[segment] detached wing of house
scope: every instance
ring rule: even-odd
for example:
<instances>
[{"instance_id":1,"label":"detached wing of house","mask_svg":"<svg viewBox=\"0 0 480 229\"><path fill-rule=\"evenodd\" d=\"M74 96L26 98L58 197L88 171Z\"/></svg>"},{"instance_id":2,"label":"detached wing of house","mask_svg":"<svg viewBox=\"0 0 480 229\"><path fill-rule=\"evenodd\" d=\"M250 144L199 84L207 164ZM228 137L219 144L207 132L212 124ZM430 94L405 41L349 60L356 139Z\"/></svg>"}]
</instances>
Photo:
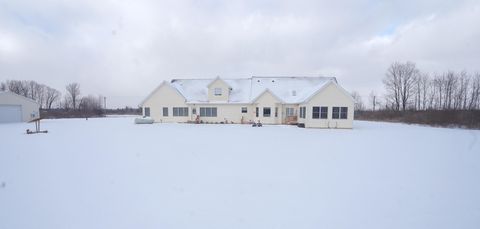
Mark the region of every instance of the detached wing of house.
<instances>
[{"instance_id":1,"label":"detached wing of house","mask_svg":"<svg viewBox=\"0 0 480 229\"><path fill-rule=\"evenodd\" d=\"M334 77L260 77L254 76L250 78L234 79L222 79L218 77L214 79L174 79L169 82L164 81L140 103L143 111L143 115L152 117L156 122L192 122L215 123L239 123L260 122L266 124L298 124L306 127L329 128L352 128L354 103L351 95L340 86Z\"/></svg>"}]
</instances>

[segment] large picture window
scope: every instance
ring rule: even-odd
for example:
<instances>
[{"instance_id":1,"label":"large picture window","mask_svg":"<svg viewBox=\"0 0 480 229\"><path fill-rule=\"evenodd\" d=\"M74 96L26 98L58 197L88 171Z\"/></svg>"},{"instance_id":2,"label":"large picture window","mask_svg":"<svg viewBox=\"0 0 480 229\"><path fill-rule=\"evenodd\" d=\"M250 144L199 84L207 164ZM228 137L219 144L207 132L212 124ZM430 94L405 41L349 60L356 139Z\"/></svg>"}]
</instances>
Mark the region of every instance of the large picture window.
<instances>
[{"instance_id":1,"label":"large picture window","mask_svg":"<svg viewBox=\"0 0 480 229\"><path fill-rule=\"evenodd\" d=\"M264 107L263 110L263 117L271 117L271 108L269 107Z\"/></svg>"},{"instance_id":2,"label":"large picture window","mask_svg":"<svg viewBox=\"0 0 480 229\"><path fill-rule=\"evenodd\" d=\"M341 107L340 112L340 119L347 119L348 113L348 107Z\"/></svg>"},{"instance_id":3,"label":"large picture window","mask_svg":"<svg viewBox=\"0 0 480 229\"><path fill-rule=\"evenodd\" d=\"M215 107L200 107L200 116L203 117L217 117L217 108Z\"/></svg>"},{"instance_id":4,"label":"large picture window","mask_svg":"<svg viewBox=\"0 0 480 229\"><path fill-rule=\"evenodd\" d=\"M173 116L188 116L188 107L173 107Z\"/></svg>"},{"instance_id":5,"label":"large picture window","mask_svg":"<svg viewBox=\"0 0 480 229\"><path fill-rule=\"evenodd\" d=\"M327 119L328 117L328 107L324 106L322 108L321 106L320 115L320 119Z\"/></svg>"},{"instance_id":6,"label":"large picture window","mask_svg":"<svg viewBox=\"0 0 480 229\"><path fill-rule=\"evenodd\" d=\"M332 110L332 119L339 119L340 117L340 107L333 107Z\"/></svg>"}]
</instances>

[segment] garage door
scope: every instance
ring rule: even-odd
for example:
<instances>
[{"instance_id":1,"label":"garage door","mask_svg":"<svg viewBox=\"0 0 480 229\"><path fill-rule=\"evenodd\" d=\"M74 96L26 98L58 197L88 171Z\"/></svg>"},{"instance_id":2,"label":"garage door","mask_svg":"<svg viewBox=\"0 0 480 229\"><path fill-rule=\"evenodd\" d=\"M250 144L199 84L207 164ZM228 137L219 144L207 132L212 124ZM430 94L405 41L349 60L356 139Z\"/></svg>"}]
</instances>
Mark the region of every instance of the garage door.
<instances>
[{"instance_id":1,"label":"garage door","mask_svg":"<svg viewBox=\"0 0 480 229\"><path fill-rule=\"evenodd\" d=\"M0 105L0 123L23 122L22 121L22 117L21 106L19 105Z\"/></svg>"}]
</instances>

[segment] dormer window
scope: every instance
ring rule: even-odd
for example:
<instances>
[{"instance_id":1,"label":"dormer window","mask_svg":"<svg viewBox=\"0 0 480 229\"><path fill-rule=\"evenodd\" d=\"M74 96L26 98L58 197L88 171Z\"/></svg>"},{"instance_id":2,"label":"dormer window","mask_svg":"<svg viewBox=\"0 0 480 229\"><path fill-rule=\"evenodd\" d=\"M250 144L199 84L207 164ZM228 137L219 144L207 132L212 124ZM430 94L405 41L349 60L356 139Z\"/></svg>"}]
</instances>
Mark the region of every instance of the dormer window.
<instances>
[{"instance_id":1,"label":"dormer window","mask_svg":"<svg viewBox=\"0 0 480 229\"><path fill-rule=\"evenodd\" d=\"M217 96L221 96L222 94L222 88L214 88L214 95Z\"/></svg>"}]
</instances>

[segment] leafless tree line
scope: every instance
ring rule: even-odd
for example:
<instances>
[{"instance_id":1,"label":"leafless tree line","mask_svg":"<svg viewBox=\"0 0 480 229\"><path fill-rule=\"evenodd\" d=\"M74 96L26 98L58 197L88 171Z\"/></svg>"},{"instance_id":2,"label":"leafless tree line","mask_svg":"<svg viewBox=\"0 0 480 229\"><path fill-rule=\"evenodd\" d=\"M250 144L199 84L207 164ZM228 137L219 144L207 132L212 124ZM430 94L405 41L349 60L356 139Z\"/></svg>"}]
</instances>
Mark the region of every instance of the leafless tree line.
<instances>
[{"instance_id":1,"label":"leafless tree line","mask_svg":"<svg viewBox=\"0 0 480 229\"><path fill-rule=\"evenodd\" d=\"M55 89L35 81L19 80L8 80L5 82L0 83L0 91L9 91L14 93L31 99L40 104L40 108L48 110L53 109L78 110L99 110L103 108L103 96L97 96L90 95L81 97L80 86L78 83L70 83L65 87L66 92L63 98L61 92Z\"/></svg>"},{"instance_id":2,"label":"leafless tree line","mask_svg":"<svg viewBox=\"0 0 480 229\"><path fill-rule=\"evenodd\" d=\"M383 82L386 91L384 103L384 108L397 111L414 110L480 110L480 73L470 74L464 71L460 72L450 71L438 74L430 74L421 72L414 63L410 62L403 63L395 62L388 69ZM377 94L372 92L369 97L369 103L374 107L380 105Z\"/></svg>"}]
</instances>

